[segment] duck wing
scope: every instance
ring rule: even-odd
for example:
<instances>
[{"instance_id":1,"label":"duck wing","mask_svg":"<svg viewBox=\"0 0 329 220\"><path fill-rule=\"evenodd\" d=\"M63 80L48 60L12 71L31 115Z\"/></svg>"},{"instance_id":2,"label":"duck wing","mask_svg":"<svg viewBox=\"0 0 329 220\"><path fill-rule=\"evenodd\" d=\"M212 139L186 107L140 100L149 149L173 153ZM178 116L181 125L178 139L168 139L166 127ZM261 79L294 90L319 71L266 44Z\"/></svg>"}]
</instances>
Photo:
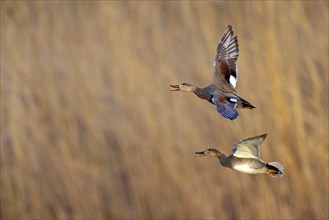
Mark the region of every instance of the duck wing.
<instances>
[{"instance_id":1,"label":"duck wing","mask_svg":"<svg viewBox=\"0 0 329 220\"><path fill-rule=\"evenodd\" d=\"M239 115L236 109L233 108L227 105L221 104L217 104L219 105L215 105L217 106L217 110L222 116L231 120L232 120L236 119Z\"/></svg>"},{"instance_id":2,"label":"duck wing","mask_svg":"<svg viewBox=\"0 0 329 220\"><path fill-rule=\"evenodd\" d=\"M246 139L239 142L235 144L233 148L232 147L232 152L235 157L244 158L254 158L258 159L260 156L260 145L265 139L267 135L268 134L264 134L262 135L261 135Z\"/></svg>"},{"instance_id":3,"label":"duck wing","mask_svg":"<svg viewBox=\"0 0 329 220\"><path fill-rule=\"evenodd\" d=\"M212 83L226 83L230 85L235 89L238 78L238 69L236 64L239 54L239 52L237 36L233 36L234 32L232 30L232 26L228 24L228 26L223 34L217 47L217 54L214 63L213 75L213 79Z\"/></svg>"},{"instance_id":4,"label":"duck wing","mask_svg":"<svg viewBox=\"0 0 329 220\"><path fill-rule=\"evenodd\" d=\"M232 97L223 95L215 95L213 94L212 102L217 106L217 110L222 116L231 120L232 120L236 119L239 115L236 109L237 105L237 98L233 96Z\"/></svg>"}]
</instances>

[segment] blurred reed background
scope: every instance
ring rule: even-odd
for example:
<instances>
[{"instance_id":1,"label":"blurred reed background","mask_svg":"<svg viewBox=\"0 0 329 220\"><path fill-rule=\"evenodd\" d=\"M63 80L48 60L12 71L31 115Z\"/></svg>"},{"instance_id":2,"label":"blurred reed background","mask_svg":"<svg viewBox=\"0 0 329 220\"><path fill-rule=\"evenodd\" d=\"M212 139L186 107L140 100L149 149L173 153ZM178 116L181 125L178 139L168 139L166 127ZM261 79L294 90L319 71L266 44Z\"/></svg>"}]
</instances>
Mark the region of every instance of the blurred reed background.
<instances>
[{"instance_id":1,"label":"blurred reed background","mask_svg":"<svg viewBox=\"0 0 329 220\"><path fill-rule=\"evenodd\" d=\"M328 219L328 1L254 2L171 2L43 1L1 1L1 219L308 219ZM215 107L191 94L169 93L169 85L184 82L205 86L210 82L212 65L218 41L228 24L232 24L240 45L238 94L259 107L255 110L241 110L239 118L232 122L219 116ZM195 157L194 152L209 147L216 147L228 154L236 141L264 133L270 134L262 146L261 157L266 161L280 161L285 167L285 177L278 179L263 175L245 175L221 167L216 159Z\"/></svg>"}]
</instances>

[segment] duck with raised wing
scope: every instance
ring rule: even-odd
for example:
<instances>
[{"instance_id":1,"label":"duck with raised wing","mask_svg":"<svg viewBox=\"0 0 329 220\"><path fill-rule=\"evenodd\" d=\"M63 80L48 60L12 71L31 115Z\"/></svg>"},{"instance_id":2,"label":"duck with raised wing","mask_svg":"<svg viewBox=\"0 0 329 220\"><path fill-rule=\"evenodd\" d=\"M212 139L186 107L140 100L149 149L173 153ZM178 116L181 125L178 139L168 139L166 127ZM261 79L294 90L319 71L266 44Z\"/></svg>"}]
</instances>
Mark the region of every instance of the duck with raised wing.
<instances>
[{"instance_id":1,"label":"duck with raised wing","mask_svg":"<svg viewBox=\"0 0 329 220\"><path fill-rule=\"evenodd\" d=\"M266 163L260 159L260 145L266 138L267 134L261 135L246 139L236 143L232 149L232 154L228 156L213 148L209 148L203 151L194 153L199 157L204 156L217 157L221 165L228 168L244 173L251 174L267 174L273 177L282 177L284 173L284 168L280 163L276 162L272 162Z\"/></svg>"},{"instance_id":2,"label":"duck with raised wing","mask_svg":"<svg viewBox=\"0 0 329 220\"><path fill-rule=\"evenodd\" d=\"M236 108L243 108L252 109L256 107L249 102L238 96L235 90L236 85L238 78L238 69L236 64L239 54L239 52L237 36L233 36L232 26L228 24L228 26L223 34L217 47L217 54L214 61L213 68L213 77L212 81L210 85L204 88L200 88L196 86L192 85L188 83L182 83L178 85L171 85L171 91L179 91L192 92L196 94L199 98L208 100L211 103L217 106L217 111L224 117L232 120L236 119L239 115Z\"/></svg>"}]
</instances>

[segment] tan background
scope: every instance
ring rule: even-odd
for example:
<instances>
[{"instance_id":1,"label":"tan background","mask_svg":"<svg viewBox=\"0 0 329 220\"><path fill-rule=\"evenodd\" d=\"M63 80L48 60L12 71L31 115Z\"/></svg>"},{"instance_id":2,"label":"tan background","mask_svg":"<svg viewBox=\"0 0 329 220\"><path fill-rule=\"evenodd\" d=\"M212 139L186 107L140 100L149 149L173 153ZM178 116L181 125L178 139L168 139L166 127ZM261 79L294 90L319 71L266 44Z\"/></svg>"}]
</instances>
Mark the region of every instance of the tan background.
<instances>
[{"instance_id":1,"label":"tan background","mask_svg":"<svg viewBox=\"0 0 329 220\"><path fill-rule=\"evenodd\" d=\"M47 218L70 219L248 219L328 219L328 1L307 2L188 2L93 2L75 1L59 2L53 1L1 2L1 217L15 219ZM232 122L219 116L213 106L191 94L169 92L169 84L184 82L205 86L210 82L212 64L218 40L228 24L232 24L240 45L238 94L259 107L255 110L241 110L239 118ZM285 167L285 177L277 179L264 175L245 175L221 167L215 158L196 158L193 152L212 146L228 154L234 142L263 133L270 134L262 146L261 156L266 161L280 161Z\"/></svg>"}]
</instances>

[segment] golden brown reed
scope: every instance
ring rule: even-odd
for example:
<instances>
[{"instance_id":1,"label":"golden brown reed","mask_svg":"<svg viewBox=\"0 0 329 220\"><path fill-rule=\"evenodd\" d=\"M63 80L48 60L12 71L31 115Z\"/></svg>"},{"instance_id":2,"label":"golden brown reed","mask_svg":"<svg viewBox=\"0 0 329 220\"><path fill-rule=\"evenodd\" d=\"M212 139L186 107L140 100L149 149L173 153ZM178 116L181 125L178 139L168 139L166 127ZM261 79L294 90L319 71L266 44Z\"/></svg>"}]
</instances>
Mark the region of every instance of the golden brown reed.
<instances>
[{"instance_id":1,"label":"golden brown reed","mask_svg":"<svg viewBox=\"0 0 329 220\"><path fill-rule=\"evenodd\" d=\"M328 219L328 1L307 2L259 2L132 2L38 1L20 2L1 1L1 218L20 219L106 219L316 219ZM241 110L239 118L232 122L219 116L214 107L190 94L170 93L168 85L173 83L188 82L205 87L211 78L211 66L218 40L228 24L232 24L240 45L238 94L258 106L257 110ZM286 174L281 180L262 175L245 175L220 167L216 160L195 158L193 152L211 146L228 153L234 141L268 132L268 137L262 146L262 158L267 161L279 161L285 166Z\"/></svg>"}]
</instances>

